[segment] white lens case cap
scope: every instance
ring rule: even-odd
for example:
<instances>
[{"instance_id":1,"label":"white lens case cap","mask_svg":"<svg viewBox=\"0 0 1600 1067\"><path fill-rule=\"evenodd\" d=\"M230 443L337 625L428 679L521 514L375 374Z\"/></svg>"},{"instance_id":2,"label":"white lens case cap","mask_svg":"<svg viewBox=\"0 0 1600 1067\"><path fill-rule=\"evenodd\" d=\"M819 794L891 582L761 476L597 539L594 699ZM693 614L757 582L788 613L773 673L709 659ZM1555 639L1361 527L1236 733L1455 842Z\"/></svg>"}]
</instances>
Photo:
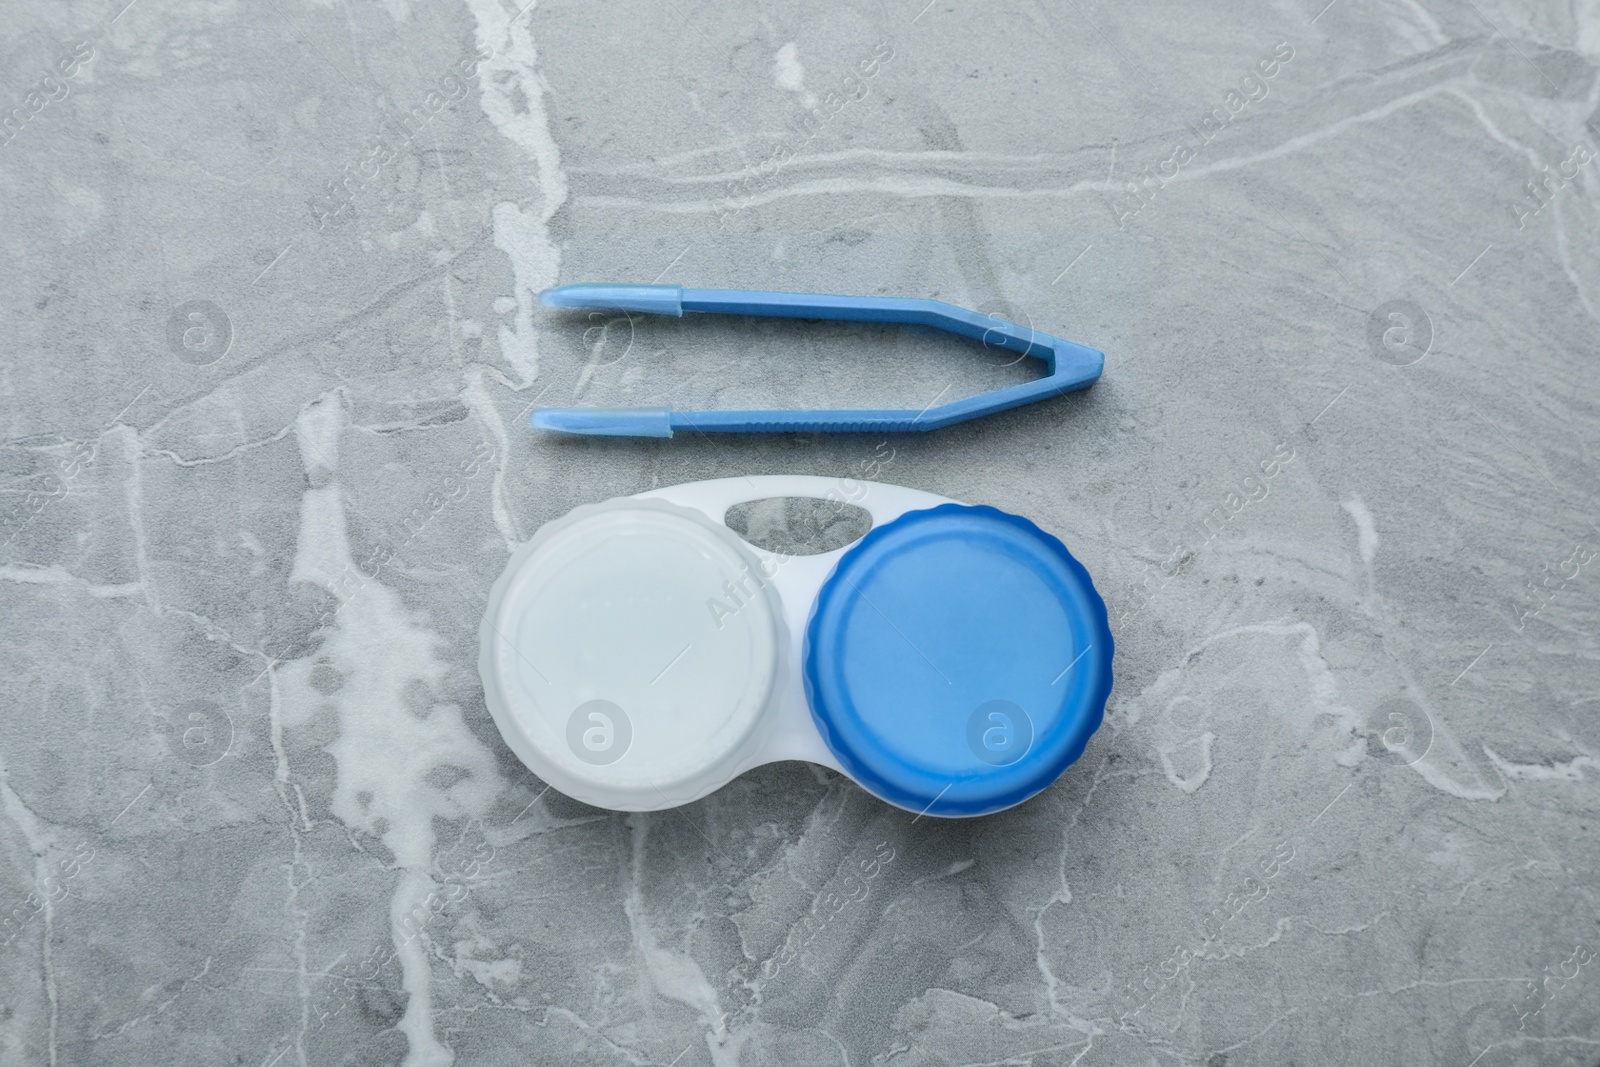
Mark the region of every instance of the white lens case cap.
<instances>
[{"instance_id":1,"label":"white lens case cap","mask_svg":"<svg viewBox=\"0 0 1600 1067\"><path fill-rule=\"evenodd\" d=\"M798 758L842 770L812 718L799 676L801 640L817 594L847 547L815 555L786 557L749 544L727 527L723 516L735 504L770 498L809 497L864 508L878 527L906 513L952 502L922 491L877 483L804 476L759 476L696 482L578 508L545 526L515 552L492 590L481 628L480 667L487 705L508 745L528 767L556 789L582 802L614 810L657 810L699 800L755 765Z\"/></svg>"}]
</instances>

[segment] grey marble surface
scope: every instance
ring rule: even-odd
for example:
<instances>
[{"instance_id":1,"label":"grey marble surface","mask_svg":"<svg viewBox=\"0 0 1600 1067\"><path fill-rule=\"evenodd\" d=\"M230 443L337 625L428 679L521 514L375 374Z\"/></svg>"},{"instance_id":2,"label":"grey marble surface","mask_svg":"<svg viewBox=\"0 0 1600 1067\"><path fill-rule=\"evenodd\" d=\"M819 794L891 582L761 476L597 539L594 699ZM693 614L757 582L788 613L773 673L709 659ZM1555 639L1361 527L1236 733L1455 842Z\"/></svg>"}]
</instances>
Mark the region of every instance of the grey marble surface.
<instances>
[{"instance_id":1,"label":"grey marble surface","mask_svg":"<svg viewBox=\"0 0 1600 1067\"><path fill-rule=\"evenodd\" d=\"M0 640L8 692L0 728L0 1064L794 1064L1589 1065L1600 1063L1600 521L1596 344L1600 295L1600 5L1593 0L1253 0L1232 4L1025 0L775 4L456 0L8 1L0 5L2 358ZM519 766L487 715L476 669L478 615L511 547L575 505L678 482L743 473L858 474L882 441L849 435L599 442L535 437L522 417L533 404L918 405L1025 377L995 353L909 331L551 314L534 293L561 281L662 279L683 284L934 296L1103 348L1106 377L1088 392L926 436L896 439L880 478L1026 514L1069 544L1106 594L1119 647L1108 718L1079 763L1034 801L983 821L912 820L829 772L774 764L683 810L630 817L566 801ZM850 869L873 871L863 900L837 892Z\"/></svg>"}]
</instances>

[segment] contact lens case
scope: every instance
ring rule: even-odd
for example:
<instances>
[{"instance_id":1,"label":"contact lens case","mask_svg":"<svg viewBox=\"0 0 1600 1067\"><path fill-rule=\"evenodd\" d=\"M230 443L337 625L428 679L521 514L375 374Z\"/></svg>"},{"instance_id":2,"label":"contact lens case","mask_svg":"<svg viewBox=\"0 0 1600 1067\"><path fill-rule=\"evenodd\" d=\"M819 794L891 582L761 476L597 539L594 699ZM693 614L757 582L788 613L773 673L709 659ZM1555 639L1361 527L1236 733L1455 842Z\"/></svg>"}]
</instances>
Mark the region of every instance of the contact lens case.
<instances>
[{"instance_id":1,"label":"contact lens case","mask_svg":"<svg viewBox=\"0 0 1600 1067\"><path fill-rule=\"evenodd\" d=\"M489 708L509 748L549 785L584 803L615 810L654 811L701 799L753 767L778 760L807 760L840 771L879 799L922 816L975 817L1017 805L1048 786L1079 758L1101 719L1112 684L1113 644L1104 604L1087 572L1060 541L1021 516L888 484L799 476L764 476L701 481L583 506L543 526L512 558L493 587L481 628L480 671ZM870 531L849 546L816 555L785 555L748 544L723 521L734 505L780 497L808 497L861 507L873 521Z\"/></svg>"}]
</instances>

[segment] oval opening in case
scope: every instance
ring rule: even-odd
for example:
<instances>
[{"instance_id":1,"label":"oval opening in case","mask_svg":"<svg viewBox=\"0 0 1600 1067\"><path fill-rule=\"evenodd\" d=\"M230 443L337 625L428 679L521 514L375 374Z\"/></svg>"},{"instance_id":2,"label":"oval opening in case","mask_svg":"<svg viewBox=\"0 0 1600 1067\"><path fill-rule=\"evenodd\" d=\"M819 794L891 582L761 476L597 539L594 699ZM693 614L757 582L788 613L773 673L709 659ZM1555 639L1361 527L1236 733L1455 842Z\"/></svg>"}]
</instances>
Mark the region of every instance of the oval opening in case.
<instances>
[{"instance_id":1,"label":"oval opening in case","mask_svg":"<svg viewBox=\"0 0 1600 1067\"><path fill-rule=\"evenodd\" d=\"M871 529L874 520L866 510L842 500L811 497L771 497L737 504L727 509L723 522L749 544L782 556L819 555L841 549L857 541Z\"/></svg>"}]
</instances>

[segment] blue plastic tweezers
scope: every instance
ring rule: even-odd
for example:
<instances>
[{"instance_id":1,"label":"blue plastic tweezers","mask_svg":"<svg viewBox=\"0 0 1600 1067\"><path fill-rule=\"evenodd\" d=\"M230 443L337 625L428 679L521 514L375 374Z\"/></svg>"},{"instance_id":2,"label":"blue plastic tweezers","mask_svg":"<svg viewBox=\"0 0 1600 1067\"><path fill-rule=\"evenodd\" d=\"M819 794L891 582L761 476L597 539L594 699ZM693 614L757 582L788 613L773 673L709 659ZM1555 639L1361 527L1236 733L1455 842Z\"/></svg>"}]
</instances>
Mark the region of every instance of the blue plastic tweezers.
<instances>
[{"instance_id":1,"label":"blue plastic tweezers","mask_svg":"<svg viewBox=\"0 0 1600 1067\"><path fill-rule=\"evenodd\" d=\"M574 434L671 438L676 430L715 432L834 431L845 432L907 432L932 430L1088 387L1100 377L1104 364L1103 352L932 299L846 296L737 290L695 289L665 285L575 284L545 289L539 296L545 307L608 310L682 316L684 312L925 325L1000 346L1042 360L1048 373L1040 379L919 410L904 409L675 411L667 407L633 408L546 408L533 411L530 422L537 428Z\"/></svg>"}]
</instances>

